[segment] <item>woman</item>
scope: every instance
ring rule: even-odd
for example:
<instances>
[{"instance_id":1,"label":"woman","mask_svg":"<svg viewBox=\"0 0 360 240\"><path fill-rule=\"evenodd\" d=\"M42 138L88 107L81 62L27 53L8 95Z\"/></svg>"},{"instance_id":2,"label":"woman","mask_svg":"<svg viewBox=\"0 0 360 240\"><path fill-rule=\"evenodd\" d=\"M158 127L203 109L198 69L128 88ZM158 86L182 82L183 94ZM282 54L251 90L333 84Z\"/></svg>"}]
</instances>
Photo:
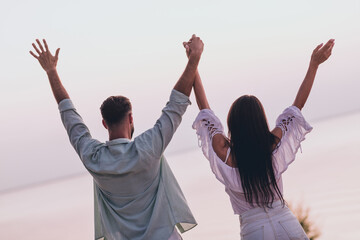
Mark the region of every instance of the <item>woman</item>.
<instances>
[{"instance_id":1,"label":"woman","mask_svg":"<svg viewBox=\"0 0 360 240\"><path fill-rule=\"evenodd\" d=\"M198 72L193 86L200 111L193 125L199 138L204 155L209 160L211 168L217 179L225 185L225 189L229 196L235 214L240 214L241 239L275 239L279 240L286 239L308 239L297 219L287 207L284 200L281 175L294 160L297 151L306 134L310 132L312 128L303 117L301 111L309 95L319 65L329 58L335 41L331 38L325 45L321 44L314 49L311 58L308 71L292 106L286 108L277 119L275 128L270 132L262 104L255 96L245 95L237 99L232 105L229 111L227 121L229 131L226 137L221 122L210 108ZM184 46L189 54L186 41Z\"/></svg>"}]
</instances>

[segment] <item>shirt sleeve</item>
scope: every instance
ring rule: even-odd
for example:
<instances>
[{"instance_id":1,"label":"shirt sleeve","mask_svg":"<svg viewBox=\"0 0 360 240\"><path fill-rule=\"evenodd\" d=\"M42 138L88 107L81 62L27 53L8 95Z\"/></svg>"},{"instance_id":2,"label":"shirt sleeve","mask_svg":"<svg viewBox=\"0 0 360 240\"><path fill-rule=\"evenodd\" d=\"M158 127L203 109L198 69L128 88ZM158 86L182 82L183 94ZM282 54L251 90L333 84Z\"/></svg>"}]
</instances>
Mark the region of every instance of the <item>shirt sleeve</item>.
<instances>
[{"instance_id":1,"label":"shirt sleeve","mask_svg":"<svg viewBox=\"0 0 360 240\"><path fill-rule=\"evenodd\" d=\"M239 180L239 174L237 168L233 168L225 164L217 155L213 149L212 144L212 140L215 134L220 134L225 135L223 127L219 119L212 110L208 109L202 109L199 113L194 122L192 126L196 133L198 137L199 146L202 150L204 155L209 161L211 169L217 179L226 186L230 188L236 189L237 192L241 188L241 184Z\"/></svg>"},{"instance_id":2,"label":"shirt sleeve","mask_svg":"<svg viewBox=\"0 0 360 240\"><path fill-rule=\"evenodd\" d=\"M301 148L301 142L305 139L305 135L310 132L311 132L312 128L308 122L306 121L301 112L296 106L290 106L284 110L282 114L277 118L276 123L276 127L279 127L282 131L282 137L280 142L277 147L274 151L273 155L276 172L278 176L282 174L295 159L296 154L299 148Z\"/></svg>"},{"instance_id":3,"label":"shirt sleeve","mask_svg":"<svg viewBox=\"0 0 360 240\"><path fill-rule=\"evenodd\" d=\"M83 121L81 117L77 112L71 100L69 99L65 99L60 102L58 107L61 115L61 119L69 137L69 140L85 166L88 170L95 171L97 168L97 160L96 155L100 146L104 145L97 140L92 138L89 130Z\"/></svg>"},{"instance_id":4,"label":"shirt sleeve","mask_svg":"<svg viewBox=\"0 0 360 240\"><path fill-rule=\"evenodd\" d=\"M153 128L150 129L141 134L134 139L137 149L145 158L155 159L159 159L172 138L174 134L181 122L183 114L184 114L187 108L191 103L189 97L178 91L173 89L171 93L170 98L166 105L162 110L162 113L160 117L156 122Z\"/></svg>"}]
</instances>

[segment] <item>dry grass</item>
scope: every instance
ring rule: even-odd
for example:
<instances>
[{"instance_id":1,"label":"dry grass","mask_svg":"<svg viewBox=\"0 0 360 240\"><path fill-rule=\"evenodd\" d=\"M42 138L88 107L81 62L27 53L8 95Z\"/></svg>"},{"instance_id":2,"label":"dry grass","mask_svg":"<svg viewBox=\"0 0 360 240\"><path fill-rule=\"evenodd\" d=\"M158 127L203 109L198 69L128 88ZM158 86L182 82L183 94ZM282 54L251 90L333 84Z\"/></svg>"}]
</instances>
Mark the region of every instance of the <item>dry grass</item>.
<instances>
[{"instance_id":1,"label":"dry grass","mask_svg":"<svg viewBox=\"0 0 360 240\"><path fill-rule=\"evenodd\" d=\"M309 207L305 207L303 203L295 204L290 203L288 205L299 221L305 232L310 240L314 240L318 239L321 234L319 227L313 221L310 216L310 209Z\"/></svg>"}]
</instances>

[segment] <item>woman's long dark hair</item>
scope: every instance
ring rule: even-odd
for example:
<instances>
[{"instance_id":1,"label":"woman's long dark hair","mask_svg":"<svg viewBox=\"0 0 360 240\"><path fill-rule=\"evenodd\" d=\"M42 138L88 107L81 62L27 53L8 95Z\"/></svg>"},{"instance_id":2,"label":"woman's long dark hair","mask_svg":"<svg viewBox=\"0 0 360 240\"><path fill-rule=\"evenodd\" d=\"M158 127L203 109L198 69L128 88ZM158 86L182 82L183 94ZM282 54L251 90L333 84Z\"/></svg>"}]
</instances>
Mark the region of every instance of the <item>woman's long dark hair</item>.
<instances>
[{"instance_id":1,"label":"woman's long dark hair","mask_svg":"<svg viewBox=\"0 0 360 240\"><path fill-rule=\"evenodd\" d=\"M228 123L229 135L232 156L236 163L240 175L242 187L244 191L246 201L254 207L254 202L257 206L264 207L271 207L277 195L283 204L285 202L276 181L272 160L272 154L274 147L278 141L278 138L270 132L263 107L259 100L255 96L245 95L236 100L232 105L229 111L227 122Z\"/></svg>"}]
</instances>

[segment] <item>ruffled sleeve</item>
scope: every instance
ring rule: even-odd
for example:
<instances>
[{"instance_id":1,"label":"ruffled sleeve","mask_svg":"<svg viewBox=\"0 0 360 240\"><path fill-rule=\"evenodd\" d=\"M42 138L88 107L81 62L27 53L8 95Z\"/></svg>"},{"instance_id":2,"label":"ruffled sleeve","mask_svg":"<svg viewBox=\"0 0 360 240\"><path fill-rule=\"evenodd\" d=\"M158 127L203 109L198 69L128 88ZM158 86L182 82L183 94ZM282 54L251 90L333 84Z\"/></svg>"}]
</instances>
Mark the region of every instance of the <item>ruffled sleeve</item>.
<instances>
[{"instance_id":1,"label":"ruffled sleeve","mask_svg":"<svg viewBox=\"0 0 360 240\"><path fill-rule=\"evenodd\" d=\"M284 110L282 114L277 118L276 123L276 127L279 127L282 131L282 137L277 149L274 150L273 157L274 165L278 176L282 174L295 159L296 154L299 148L301 148L301 142L305 139L305 135L310 132L312 128L303 116L300 110L295 106L290 106Z\"/></svg>"},{"instance_id":2,"label":"ruffled sleeve","mask_svg":"<svg viewBox=\"0 0 360 240\"><path fill-rule=\"evenodd\" d=\"M202 109L199 113L192 126L196 131L198 137L199 145L202 149L204 155L209 161L212 172L215 174L216 178L226 186L230 188L239 190L241 187L239 180L239 175L238 170L227 165L217 156L213 149L212 144L212 138L217 134L221 134L225 136L223 127L220 121L213 111L209 109Z\"/></svg>"}]
</instances>

